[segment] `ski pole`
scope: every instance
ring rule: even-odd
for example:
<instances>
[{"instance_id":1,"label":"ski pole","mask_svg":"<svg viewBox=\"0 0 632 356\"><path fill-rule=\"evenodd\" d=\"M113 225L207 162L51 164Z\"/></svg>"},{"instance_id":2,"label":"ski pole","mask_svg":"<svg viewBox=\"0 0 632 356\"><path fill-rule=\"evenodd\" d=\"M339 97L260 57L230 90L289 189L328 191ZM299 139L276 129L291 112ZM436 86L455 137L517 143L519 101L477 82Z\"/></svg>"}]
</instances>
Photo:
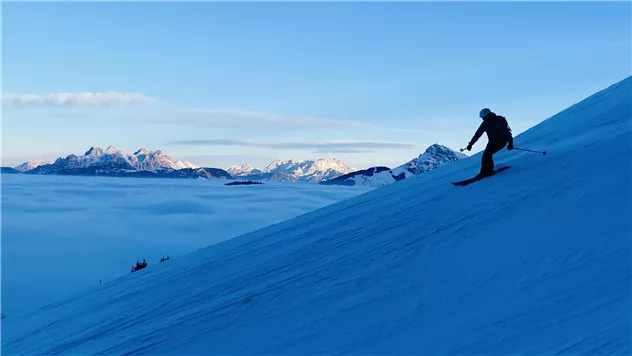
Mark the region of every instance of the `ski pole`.
<instances>
[{"instance_id":1,"label":"ski pole","mask_svg":"<svg viewBox=\"0 0 632 356\"><path fill-rule=\"evenodd\" d=\"M544 155L548 154L547 153L546 151L535 151L533 150L520 148L514 147L514 149L524 151L532 152L536 153L540 153Z\"/></svg>"}]
</instances>

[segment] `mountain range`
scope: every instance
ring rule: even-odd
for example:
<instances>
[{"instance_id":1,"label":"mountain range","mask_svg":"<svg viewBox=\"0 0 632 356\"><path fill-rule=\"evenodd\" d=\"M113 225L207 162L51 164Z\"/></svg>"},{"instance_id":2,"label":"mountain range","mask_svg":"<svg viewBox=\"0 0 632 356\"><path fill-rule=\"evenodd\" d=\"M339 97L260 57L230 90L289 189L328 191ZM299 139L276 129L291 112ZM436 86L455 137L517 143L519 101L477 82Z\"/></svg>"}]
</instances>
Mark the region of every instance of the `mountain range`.
<instances>
[{"instance_id":1,"label":"mountain range","mask_svg":"<svg viewBox=\"0 0 632 356\"><path fill-rule=\"evenodd\" d=\"M229 173L221 169L215 168L199 167L186 161L174 160L160 150L152 151L142 148L132 154L119 150L112 146L104 150L98 147L92 147L81 156L71 154L64 158L60 157L53 162L37 160L26 162L14 168L14 170L26 174L88 175L134 177L198 178L211 178L232 179Z\"/></svg>"},{"instance_id":2,"label":"mountain range","mask_svg":"<svg viewBox=\"0 0 632 356\"><path fill-rule=\"evenodd\" d=\"M359 185L373 187L377 187L384 186L411 176L420 174L467 157L469 156L453 150L445 146L437 144L432 144L424 153L404 164L392 169L383 166L373 167L363 170L353 172L319 183L325 185Z\"/></svg>"},{"instance_id":3,"label":"mountain range","mask_svg":"<svg viewBox=\"0 0 632 356\"><path fill-rule=\"evenodd\" d=\"M354 171L355 169L350 167L343 162L333 157L327 157L322 159L310 160L275 160L263 169L256 169L247 164L240 166L231 166L226 169L232 176L250 180L280 181L303 182L320 182L329 180L334 178Z\"/></svg>"},{"instance_id":4,"label":"mountain range","mask_svg":"<svg viewBox=\"0 0 632 356\"><path fill-rule=\"evenodd\" d=\"M262 169L257 169L247 164L229 167L225 169L204 167L197 166L187 161L175 160L159 150L153 151L142 148L131 154L122 151L112 146L105 148L91 147L82 155L71 154L65 157L60 157L54 161L34 160L25 162L15 167L2 167L2 173L115 176L120 177L148 177L218 179L239 179L259 181L306 182L330 185L360 185L372 187L379 187L450 163L467 156L440 145L436 144L431 146L420 156L394 169L386 167L373 167L363 170L358 170L333 157L328 157L312 160L275 160Z\"/></svg>"}]
</instances>

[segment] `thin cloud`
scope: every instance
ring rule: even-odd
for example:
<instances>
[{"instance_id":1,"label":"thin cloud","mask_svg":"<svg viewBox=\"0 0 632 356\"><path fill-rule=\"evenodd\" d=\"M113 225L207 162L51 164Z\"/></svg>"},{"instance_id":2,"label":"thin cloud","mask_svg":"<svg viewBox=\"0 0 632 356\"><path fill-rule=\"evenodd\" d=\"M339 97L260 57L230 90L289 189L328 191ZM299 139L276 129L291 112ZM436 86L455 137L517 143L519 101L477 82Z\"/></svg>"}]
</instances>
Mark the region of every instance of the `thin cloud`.
<instances>
[{"instance_id":1,"label":"thin cloud","mask_svg":"<svg viewBox=\"0 0 632 356\"><path fill-rule=\"evenodd\" d=\"M352 153L371 152L380 149L407 149L416 147L416 145L406 143L392 142L368 141L314 141L282 142L260 141L241 140L231 139L207 139L203 140L183 140L170 142L170 144L175 145L200 146L204 145L211 146L229 146L252 147L276 149L305 149L314 150L321 153L329 152L334 153Z\"/></svg>"},{"instance_id":2,"label":"thin cloud","mask_svg":"<svg viewBox=\"0 0 632 356\"><path fill-rule=\"evenodd\" d=\"M340 148L330 149L320 148L315 150L311 151L311 153L316 154L326 154L330 153L345 154L353 154L366 153L370 153L376 151L373 149L356 149Z\"/></svg>"},{"instance_id":3,"label":"thin cloud","mask_svg":"<svg viewBox=\"0 0 632 356\"><path fill-rule=\"evenodd\" d=\"M172 124L179 125L184 124L198 126L229 127L270 127L290 129L306 129L315 128L326 129L347 127L350 128L374 128L374 125L358 121L317 118L307 116L287 115L281 115L255 111L245 110L225 110L203 109L181 109L146 118L146 121L163 124Z\"/></svg>"},{"instance_id":4,"label":"thin cloud","mask_svg":"<svg viewBox=\"0 0 632 356\"><path fill-rule=\"evenodd\" d=\"M264 130L315 130L360 129L421 134L435 134L428 130L377 125L373 123L347 119L335 119L296 115L283 115L252 110L230 109L209 109L175 108L152 97L137 93L104 92L98 93L85 92L81 93L22 94L6 93L2 94L2 103L13 108L52 107L69 108L110 107L130 106L140 104L152 104L132 113L128 112L115 114L107 119L128 123L137 122L147 124L155 124L181 126L212 127ZM81 118L68 113L54 113L55 118ZM82 112L82 117L89 114ZM99 113L91 113L91 116Z\"/></svg>"},{"instance_id":5,"label":"thin cloud","mask_svg":"<svg viewBox=\"0 0 632 356\"><path fill-rule=\"evenodd\" d=\"M431 131L378 125L371 123L354 120L343 119L345 120L295 115L282 115L250 110L228 109L229 110L211 109L166 109L159 112L140 114L128 119L141 120L146 123L173 125L188 125L202 127L243 128L261 130L333 130L345 128L352 129L361 129L422 134L435 134Z\"/></svg>"},{"instance_id":6,"label":"thin cloud","mask_svg":"<svg viewBox=\"0 0 632 356\"><path fill-rule=\"evenodd\" d=\"M62 112L54 111L52 111L46 115L50 118L57 119L88 119L94 116L91 115L91 114L83 112L70 112L66 111Z\"/></svg>"},{"instance_id":7,"label":"thin cloud","mask_svg":"<svg viewBox=\"0 0 632 356\"><path fill-rule=\"evenodd\" d=\"M19 107L52 106L121 106L137 104L152 103L157 99L137 93L104 92L102 93L82 92L84 93L60 93L38 94L21 94L5 93L2 97L2 101L12 106Z\"/></svg>"}]
</instances>

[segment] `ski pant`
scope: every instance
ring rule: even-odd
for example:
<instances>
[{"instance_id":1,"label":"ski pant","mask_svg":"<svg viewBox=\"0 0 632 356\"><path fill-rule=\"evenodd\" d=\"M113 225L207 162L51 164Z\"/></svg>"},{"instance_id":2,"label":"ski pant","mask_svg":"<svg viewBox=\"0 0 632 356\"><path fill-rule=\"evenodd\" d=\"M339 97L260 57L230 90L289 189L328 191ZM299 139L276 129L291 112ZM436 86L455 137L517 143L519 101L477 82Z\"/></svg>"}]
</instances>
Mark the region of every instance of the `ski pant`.
<instances>
[{"instance_id":1,"label":"ski pant","mask_svg":"<svg viewBox=\"0 0 632 356\"><path fill-rule=\"evenodd\" d=\"M489 142L486 147L483 154L482 159L481 169L480 173L485 174L493 172L494 168L493 154L497 153L499 151L504 148L507 143L506 141L501 141L497 142Z\"/></svg>"}]
</instances>

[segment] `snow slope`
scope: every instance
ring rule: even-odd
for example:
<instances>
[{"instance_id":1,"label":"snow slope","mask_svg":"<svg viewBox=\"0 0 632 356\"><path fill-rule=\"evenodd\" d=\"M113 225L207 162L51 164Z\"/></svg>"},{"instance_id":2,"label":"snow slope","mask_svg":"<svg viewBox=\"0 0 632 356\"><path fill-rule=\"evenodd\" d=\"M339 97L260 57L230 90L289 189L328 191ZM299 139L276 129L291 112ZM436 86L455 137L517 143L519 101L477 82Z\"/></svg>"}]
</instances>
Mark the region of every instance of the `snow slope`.
<instances>
[{"instance_id":1,"label":"snow slope","mask_svg":"<svg viewBox=\"0 0 632 356\"><path fill-rule=\"evenodd\" d=\"M297 217L121 278L21 317L8 316L3 320L2 351L7 354L248 354L393 354L460 355L557 354L630 354L631 241L632 79L628 78L545 121L515 138L515 146L547 150L548 155L502 150L495 161L512 165L511 169L466 187L454 187L449 182L472 176L478 171L480 154Z\"/></svg>"}]
</instances>

